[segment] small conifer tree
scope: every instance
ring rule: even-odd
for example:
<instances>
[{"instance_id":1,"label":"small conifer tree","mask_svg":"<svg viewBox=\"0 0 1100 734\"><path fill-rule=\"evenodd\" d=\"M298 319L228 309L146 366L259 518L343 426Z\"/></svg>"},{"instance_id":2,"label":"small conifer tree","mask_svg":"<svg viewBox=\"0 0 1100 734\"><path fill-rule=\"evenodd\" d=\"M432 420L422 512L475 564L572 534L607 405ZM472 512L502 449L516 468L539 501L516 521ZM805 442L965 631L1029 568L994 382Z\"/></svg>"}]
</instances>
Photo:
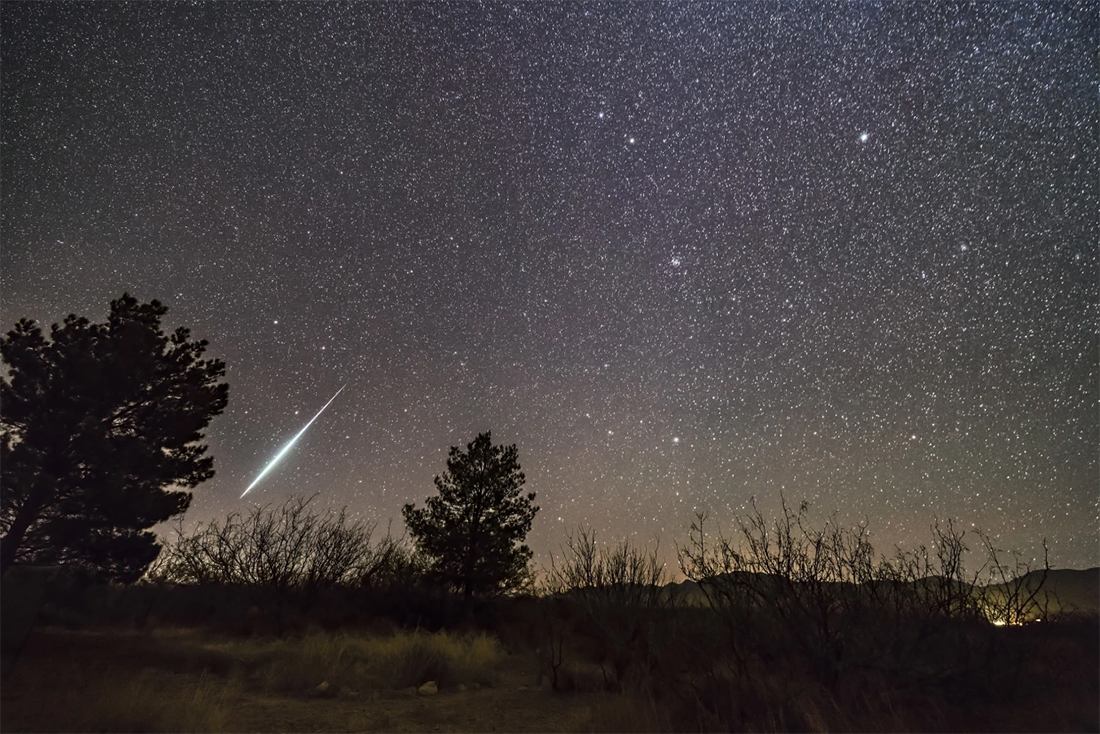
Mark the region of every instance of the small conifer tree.
<instances>
[{"instance_id":1,"label":"small conifer tree","mask_svg":"<svg viewBox=\"0 0 1100 734\"><path fill-rule=\"evenodd\" d=\"M523 542L539 508L533 504L535 493L521 494L525 478L518 463L516 446L493 446L490 431L477 436L463 451L458 447L450 447L446 473L433 479L439 494L428 498L423 509L406 504L401 512L418 549L431 561L430 573L437 579L462 592L467 608L473 595L506 593L521 588L528 576L528 564L533 553Z\"/></svg>"}]
</instances>

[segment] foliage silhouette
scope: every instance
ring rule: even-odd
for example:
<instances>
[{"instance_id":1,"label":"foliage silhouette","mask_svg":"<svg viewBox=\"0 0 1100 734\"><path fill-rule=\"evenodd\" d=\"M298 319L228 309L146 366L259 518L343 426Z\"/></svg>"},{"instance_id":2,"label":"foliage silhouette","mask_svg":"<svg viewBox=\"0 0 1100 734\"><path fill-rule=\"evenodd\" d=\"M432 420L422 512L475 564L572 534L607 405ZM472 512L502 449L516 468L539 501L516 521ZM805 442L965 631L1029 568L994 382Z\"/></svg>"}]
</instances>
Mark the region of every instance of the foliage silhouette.
<instances>
[{"instance_id":1,"label":"foliage silhouette","mask_svg":"<svg viewBox=\"0 0 1100 734\"><path fill-rule=\"evenodd\" d=\"M1017 625L1048 616L1050 598L1043 589L1049 567L1046 560L1037 573L1017 558L1015 567L1006 565L987 537L977 532L987 556L980 568L969 575L964 567L966 533L950 522L932 524L933 543L910 552L896 549L893 557L876 557L865 523L847 529L834 517L819 526L811 522L805 502L795 511L783 501L781 517L769 522L755 507L747 517L736 517L733 537L704 535L705 512L692 524L690 545L678 548L681 569L698 587L723 630L712 643L726 657L729 686L748 686L763 671L779 665L798 672L847 707L877 685L893 690L934 691L949 698L1017 696L1034 652L1003 634L994 625ZM750 716L745 710L719 712L711 711L721 718ZM979 584L984 575L1003 582L997 589Z\"/></svg>"},{"instance_id":2,"label":"foliage silhouette","mask_svg":"<svg viewBox=\"0 0 1100 734\"><path fill-rule=\"evenodd\" d=\"M201 358L207 346L206 340L192 341L188 330L181 327L168 336L160 328L167 308L155 300L144 305L127 294L111 302L107 323L97 324L71 314L62 325L54 324L47 339L35 322L23 318L0 341L0 350L7 372L0 384L2 406L2 491L0 495L0 573L20 563L69 565L122 583L137 579L160 551L151 526L185 512L191 501L190 489L213 476L213 459L206 454L202 431L227 405L228 386L218 381L226 372L222 360Z\"/></svg>"},{"instance_id":3,"label":"foliage silhouette","mask_svg":"<svg viewBox=\"0 0 1100 734\"><path fill-rule=\"evenodd\" d=\"M413 584L419 574L418 561L401 538L388 533L377 541L372 540L376 523L350 519L345 509L335 512L313 511L310 507L313 498L296 496L277 506L259 506L199 525L189 533L184 531L182 519L178 522L174 540L169 541L147 574L150 580L187 584L222 584L278 590L293 589L311 590L332 587L384 588Z\"/></svg>"},{"instance_id":4,"label":"foliage silhouette","mask_svg":"<svg viewBox=\"0 0 1100 734\"><path fill-rule=\"evenodd\" d=\"M521 494L525 478L518 463L516 446L493 446L490 431L477 436L463 452L459 447L450 447L445 474L433 478L439 494L427 499L425 508L420 509L409 503L402 508L404 519L418 548L430 561L430 573L438 580L462 592L467 609L474 594L492 595L521 589L531 581L528 566L532 553L523 541L539 508L533 504L535 493Z\"/></svg>"},{"instance_id":5,"label":"foliage silhouette","mask_svg":"<svg viewBox=\"0 0 1100 734\"><path fill-rule=\"evenodd\" d=\"M671 637L676 627L671 621L678 605L676 589L659 558L657 547L636 546L626 539L613 546L598 546L594 529L582 527L569 535L558 559L551 557L551 565L543 577L542 590L548 601L558 601L558 611L549 604L543 622L545 630L542 669L555 691L566 690L571 669L562 665L576 652L566 648L566 638L589 637L588 652L599 667L605 690L627 691L629 681L637 683L651 677L651 669L670 644L677 644ZM580 621L571 625L566 607L572 605L580 611Z\"/></svg>"}]
</instances>

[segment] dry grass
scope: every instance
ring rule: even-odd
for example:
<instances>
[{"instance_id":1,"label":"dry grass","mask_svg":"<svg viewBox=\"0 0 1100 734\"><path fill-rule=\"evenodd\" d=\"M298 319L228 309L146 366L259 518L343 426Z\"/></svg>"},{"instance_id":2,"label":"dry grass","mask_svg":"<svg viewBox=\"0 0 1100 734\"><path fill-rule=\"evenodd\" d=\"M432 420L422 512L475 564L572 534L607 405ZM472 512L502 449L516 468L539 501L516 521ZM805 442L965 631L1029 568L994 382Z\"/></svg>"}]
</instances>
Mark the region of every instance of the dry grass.
<instances>
[{"instance_id":1,"label":"dry grass","mask_svg":"<svg viewBox=\"0 0 1100 734\"><path fill-rule=\"evenodd\" d=\"M347 695L359 699L390 695L395 690L436 680L441 690L456 689L460 683L487 688L496 683L504 656L496 639L485 635L406 633L381 636L317 633L290 640L214 640L195 630L163 629L150 634L118 633L47 633L52 649L31 650L4 684L3 731L203 732L241 729L242 703L248 700L295 700L309 706L311 698ZM390 728L373 713L359 725L337 722L336 728ZM316 689L321 682L329 683L323 692Z\"/></svg>"},{"instance_id":2,"label":"dry grass","mask_svg":"<svg viewBox=\"0 0 1100 734\"><path fill-rule=\"evenodd\" d=\"M105 681L93 688L83 702L73 710L84 710L84 720L79 730L122 732L212 732L225 731L228 727L232 705L241 694L240 680L201 676L198 681L173 682L171 696L164 696L167 675L149 671L127 681Z\"/></svg>"},{"instance_id":3,"label":"dry grass","mask_svg":"<svg viewBox=\"0 0 1100 734\"><path fill-rule=\"evenodd\" d=\"M674 731L667 716L661 712L652 700L623 695L607 694L597 699L591 706L589 719L585 722L585 732L633 732L644 733Z\"/></svg>"},{"instance_id":4,"label":"dry grass","mask_svg":"<svg viewBox=\"0 0 1100 734\"><path fill-rule=\"evenodd\" d=\"M199 677L179 675L153 670L146 670L135 675L116 672L98 675L86 685L58 685L56 681L40 680L39 685L50 689L50 704L36 708L32 731L164 732L216 732L229 730L232 710L242 691L240 679L204 675ZM11 722L6 720L4 730L10 730ZM16 723L16 730L27 728Z\"/></svg>"},{"instance_id":5,"label":"dry grass","mask_svg":"<svg viewBox=\"0 0 1100 734\"><path fill-rule=\"evenodd\" d=\"M442 690L461 684L485 686L494 685L503 652L495 638L485 635L457 635L446 633L399 633L388 636L368 637L350 634L314 632L300 639L267 641L232 641L206 647L236 660L270 691L297 694L337 695L342 691L357 692L407 688L435 680ZM324 692L317 692L317 686L325 681L329 684Z\"/></svg>"}]
</instances>

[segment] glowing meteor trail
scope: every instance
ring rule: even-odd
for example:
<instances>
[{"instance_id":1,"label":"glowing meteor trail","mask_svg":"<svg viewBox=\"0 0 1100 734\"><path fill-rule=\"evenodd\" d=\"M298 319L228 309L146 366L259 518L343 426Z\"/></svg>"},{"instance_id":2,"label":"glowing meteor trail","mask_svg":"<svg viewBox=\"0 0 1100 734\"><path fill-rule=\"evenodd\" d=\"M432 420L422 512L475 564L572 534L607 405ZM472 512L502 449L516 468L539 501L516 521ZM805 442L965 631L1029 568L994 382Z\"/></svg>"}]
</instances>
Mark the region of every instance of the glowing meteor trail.
<instances>
[{"instance_id":1,"label":"glowing meteor trail","mask_svg":"<svg viewBox=\"0 0 1100 734\"><path fill-rule=\"evenodd\" d=\"M292 447L295 443L306 431L310 426L324 411L335 399L346 386L346 382L337 392L299 432L287 443L251 483L241 495L241 499L255 486Z\"/></svg>"}]
</instances>

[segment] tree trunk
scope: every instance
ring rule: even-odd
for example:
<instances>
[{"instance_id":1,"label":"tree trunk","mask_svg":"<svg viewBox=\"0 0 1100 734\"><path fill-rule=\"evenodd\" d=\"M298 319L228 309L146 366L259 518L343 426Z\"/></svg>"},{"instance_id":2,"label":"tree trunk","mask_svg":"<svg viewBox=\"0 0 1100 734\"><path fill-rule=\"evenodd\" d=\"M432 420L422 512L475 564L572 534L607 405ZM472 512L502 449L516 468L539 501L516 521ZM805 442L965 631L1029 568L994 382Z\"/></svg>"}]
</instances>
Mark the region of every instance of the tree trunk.
<instances>
[{"instance_id":1,"label":"tree trunk","mask_svg":"<svg viewBox=\"0 0 1100 734\"><path fill-rule=\"evenodd\" d=\"M32 503L28 502L18 511L14 520L8 531L0 541L0 576L4 576L14 563L17 552L22 545L26 532L34 521L38 513L36 508L32 507Z\"/></svg>"},{"instance_id":2,"label":"tree trunk","mask_svg":"<svg viewBox=\"0 0 1100 734\"><path fill-rule=\"evenodd\" d=\"M44 505L48 487L52 482L40 474L31 490L27 499L17 511L14 519L8 531L0 541L0 576L5 575L14 564L17 553L22 546L27 532L31 526L39 516Z\"/></svg>"},{"instance_id":3,"label":"tree trunk","mask_svg":"<svg viewBox=\"0 0 1100 734\"><path fill-rule=\"evenodd\" d=\"M472 587L470 582L468 579L465 587L463 599L462 613L463 619L467 620L471 619L473 615L472 602Z\"/></svg>"},{"instance_id":4,"label":"tree trunk","mask_svg":"<svg viewBox=\"0 0 1100 734\"><path fill-rule=\"evenodd\" d=\"M474 580L474 567L476 563L477 543L479 528L479 521L475 518L468 537L466 554L463 565L464 586L463 595L463 616L466 620L472 617L472 599Z\"/></svg>"}]
</instances>

